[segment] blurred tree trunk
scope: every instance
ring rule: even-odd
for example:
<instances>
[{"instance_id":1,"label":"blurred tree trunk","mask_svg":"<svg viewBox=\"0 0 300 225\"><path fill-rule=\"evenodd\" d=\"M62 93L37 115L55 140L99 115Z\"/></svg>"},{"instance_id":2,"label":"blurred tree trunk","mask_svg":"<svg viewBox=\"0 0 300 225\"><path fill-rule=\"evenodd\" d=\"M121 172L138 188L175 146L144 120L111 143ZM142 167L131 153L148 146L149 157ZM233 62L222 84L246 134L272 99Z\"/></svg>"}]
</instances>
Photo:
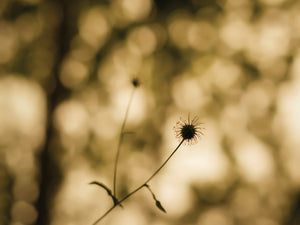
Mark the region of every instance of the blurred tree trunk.
<instances>
[{"instance_id":1,"label":"blurred tree trunk","mask_svg":"<svg viewBox=\"0 0 300 225\"><path fill-rule=\"evenodd\" d=\"M286 219L285 223L282 224L287 225L299 225L300 223L300 192L299 192L295 194L293 202L289 212Z\"/></svg>"},{"instance_id":2,"label":"blurred tree trunk","mask_svg":"<svg viewBox=\"0 0 300 225\"><path fill-rule=\"evenodd\" d=\"M54 35L52 34L57 48L52 50L56 52L56 58L51 78L49 81L49 85L54 87L49 92L47 98L47 104L48 108L46 133L44 149L42 151L39 159L40 161L40 194L37 203L38 216L37 221L37 225L46 225L50 224L51 216L51 212L54 207L54 202L55 196L60 186L62 179L63 179L60 164L61 148L59 142L58 136L53 125L53 118L55 109L63 100L67 98L70 93L61 83L59 79L59 71L65 55L67 54L71 37L69 27L68 25L70 20L70 11L69 6L73 6L71 1L69 4L68 0L57 0L49 2L57 4L60 11L57 16L62 17Z\"/></svg>"}]
</instances>

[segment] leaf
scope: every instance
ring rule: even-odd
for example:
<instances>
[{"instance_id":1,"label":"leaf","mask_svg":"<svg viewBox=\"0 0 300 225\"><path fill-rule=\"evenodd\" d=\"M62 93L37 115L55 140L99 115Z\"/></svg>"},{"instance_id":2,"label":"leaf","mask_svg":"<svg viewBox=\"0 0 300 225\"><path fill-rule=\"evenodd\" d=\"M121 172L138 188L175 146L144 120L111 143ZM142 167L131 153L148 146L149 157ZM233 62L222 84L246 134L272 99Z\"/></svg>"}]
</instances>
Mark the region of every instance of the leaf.
<instances>
[{"instance_id":1,"label":"leaf","mask_svg":"<svg viewBox=\"0 0 300 225\"><path fill-rule=\"evenodd\" d=\"M159 209L165 213L166 213L166 211L161 204L160 201L156 200L156 205Z\"/></svg>"},{"instance_id":2,"label":"leaf","mask_svg":"<svg viewBox=\"0 0 300 225\"><path fill-rule=\"evenodd\" d=\"M90 182L89 184L95 184L103 188L107 191L108 195L113 196L111 190L105 185L96 181L92 181L94 182Z\"/></svg>"},{"instance_id":3,"label":"leaf","mask_svg":"<svg viewBox=\"0 0 300 225\"><path fill-rule=\"evenodd\" d=\"M119 204L119 202L115 196L113 195L111 191L107 186L102 183L96 182L98 181L94 181L89 183L90 184L94 184L99 186L106 190L108 195L111 197L114 203L114 205L118 205L123 208L124 207L120 204Z\"/></svg>"}]
</instances>

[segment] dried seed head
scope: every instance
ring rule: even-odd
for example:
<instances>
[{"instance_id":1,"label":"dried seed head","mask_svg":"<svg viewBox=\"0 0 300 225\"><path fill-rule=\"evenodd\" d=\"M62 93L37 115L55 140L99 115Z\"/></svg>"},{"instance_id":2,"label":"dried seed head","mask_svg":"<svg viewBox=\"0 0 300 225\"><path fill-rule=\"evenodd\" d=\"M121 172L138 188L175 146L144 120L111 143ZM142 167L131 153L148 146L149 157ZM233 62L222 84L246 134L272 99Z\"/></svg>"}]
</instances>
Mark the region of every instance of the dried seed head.
<instances>
[{"instance_id":1,"label":"dried seed head","mask_svg":"<svg viewBox=\"0 0 300 225\"><path fill-rule=\"evenodd\" d=\"M201 130L205 128L199 126L203 123L199 123L197 117L193 118L191 121L189 117L187 121L180 118L180 121L177 122L175 127L174 127L176 138L181 141L182 140L186 141L186 143L191 145L197 143L203 133Z\"/></svg>"}]
</instances>

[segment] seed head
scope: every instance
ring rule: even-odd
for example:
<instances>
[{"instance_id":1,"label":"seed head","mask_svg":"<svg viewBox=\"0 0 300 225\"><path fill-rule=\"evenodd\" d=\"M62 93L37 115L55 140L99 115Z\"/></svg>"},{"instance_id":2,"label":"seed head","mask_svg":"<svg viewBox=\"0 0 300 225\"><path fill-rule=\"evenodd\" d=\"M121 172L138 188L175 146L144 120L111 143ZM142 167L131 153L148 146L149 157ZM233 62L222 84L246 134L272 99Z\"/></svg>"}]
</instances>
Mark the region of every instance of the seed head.
<instances>
[{"instance_id":1,"label":"seed head","mask_svg":"<svg viewBox=\"0 0 300 225\"><path fill-rule=\"evenodd\" d=\"M181 141L182 140L186 141L186 143L190 145L195 144L196 144L203 134L202 129L205 129L199 125L203 124L198 122L198 117L194 117L191 121L189 117L188 116L188 120L183 120L181 117L180 119L176 124L176 126L174 127L176 138Z\"/></svg>"}]
</instances>

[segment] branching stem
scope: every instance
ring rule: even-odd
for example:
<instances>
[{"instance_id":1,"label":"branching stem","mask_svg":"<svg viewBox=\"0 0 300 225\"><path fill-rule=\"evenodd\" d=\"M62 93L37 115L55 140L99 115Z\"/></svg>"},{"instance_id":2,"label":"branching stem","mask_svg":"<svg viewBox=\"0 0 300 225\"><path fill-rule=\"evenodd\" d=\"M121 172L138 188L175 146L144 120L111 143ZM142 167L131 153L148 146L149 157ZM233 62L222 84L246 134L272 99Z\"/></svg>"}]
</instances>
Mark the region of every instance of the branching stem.
<instances>
[{"instance_id":1,"label":"branching stem","mask_svg":"<svg viewBox=\"0 0 300 225\"><path fill-rule=\"evenodd\" d=\"M99 218L92 224L95 225L98 223L105 217L115 208L120 204L137 192L141 189L147 185L147 183L151 181L160 171L166 164L179 148L183 143L185 140L186 139L182 139L180 143L178 145L173 151L170 155L158 169L147 179L144 183L134 190L128 194L120 200L119 199L118 204L116 204L109 209Z\"/></svg>"},{"instance_id":2,"label":"branching stem","mask_svg":"<svg viewBox=\"0 0 300 225\"><path fill-rule=\"evenodd\" d=\"M131 93L127 108L125 114L123 122L121 128L119 140L117 148L117 150L114 164L114 168L113 185L113 197L114 195L117 199L117 192L116 194L117 188L117 171L119 158L120 154L121 144L122 144L125 132L124 131L126 122L127 122L129 110L132 102L133 97L135 90L135 88L134 87Z\"/></svg>"}]
</instances>

